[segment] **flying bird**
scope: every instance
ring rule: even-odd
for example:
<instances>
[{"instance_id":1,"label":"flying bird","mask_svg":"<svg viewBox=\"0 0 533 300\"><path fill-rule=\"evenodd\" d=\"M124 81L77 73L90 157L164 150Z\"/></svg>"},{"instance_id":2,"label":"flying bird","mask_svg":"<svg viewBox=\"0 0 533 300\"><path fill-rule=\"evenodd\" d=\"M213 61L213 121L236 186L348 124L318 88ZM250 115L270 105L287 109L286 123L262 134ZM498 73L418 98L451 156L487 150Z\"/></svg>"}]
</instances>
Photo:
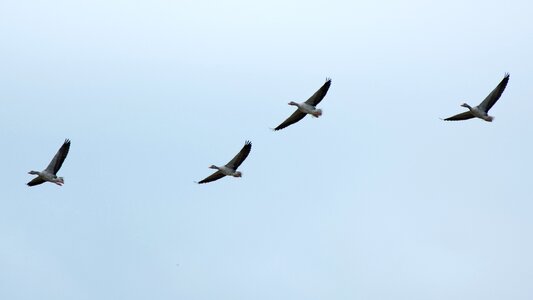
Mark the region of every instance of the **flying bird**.
<instances>
[{"instance_id":1,"label":"flying bird","mask_svg":"<svg viewBox=\"0 0 533 300\"><path fill-rule=\"evenodd\" d=\"M201 184L210 182L215 181L225 176L242 177L242 173L240 171L236 171L237 169L247 157L251 150L252 145L250 141L246 141L244 146L236 156L224 166L219 167L212 164L209 168L218 170L216 172L204 179L198 182L198 184Z\"/></svg>"},{"instance_id":2,"label":"flying bird","mask_svg":"<svg viewBox=\"0 0 533 300\"><path fill-rule=\"evenodd\" d=\"M461 106L469 109L469 111L464 112L448 118L444 119L446 121L457 121L470 119L475 117L480 118L488 122L492 122L494 118L493 116L489 116L488 112L501 96L506 87L509 80L509 73L506 73L505 76L495 89L477 106L472 107L464 102Z\"/></svg>"},{"instance_id":3,"label":"flying bird","mask_svg":"<svg viewBox=\"0 0 533 300\"><path fill-rule=\"evenodd\" d=\"M289 117L282 123L274 129L275 131L280 130L289 126L299 121L309 114L317 118L322 115L322 109L316 109L316 105L320 103L325 96L329 89L331 84L331 79L327 77L326 81L321 88L314 93L307 101L301 103L297 103L292 101L287 104L290 105L297 106L297 110Z\"/></svg>"},{"instance_id":4,"label":"flying bird","mask_svg":"<svg viewBox=\"0 0 533 300\"><path fill-rule=\"evenodd\" d=\"M63 177L58 177L56 174L60 169L69 151L70 145L70 140L66 138L63 144L55 155L52 160L46 168L46 169L40 172L31 170L28 174L35 175L39 175L26 184L29 186L33 186L41 184L47 181L54 183L60 186L64 185L64 181Z\"/></svg>"}]
</instances>

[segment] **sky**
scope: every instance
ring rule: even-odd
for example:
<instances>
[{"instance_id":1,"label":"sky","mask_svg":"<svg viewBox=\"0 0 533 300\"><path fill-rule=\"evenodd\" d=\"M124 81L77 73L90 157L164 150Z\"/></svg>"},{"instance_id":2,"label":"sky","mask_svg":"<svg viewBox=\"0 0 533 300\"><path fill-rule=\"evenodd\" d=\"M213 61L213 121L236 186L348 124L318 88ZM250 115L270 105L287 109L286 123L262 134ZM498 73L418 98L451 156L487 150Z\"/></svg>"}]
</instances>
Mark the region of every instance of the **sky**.
<instances>
[{"instance_id":1,"label":"sky","mask_svg":"<svg viewBox=\"0 0 533 300\"><path fill-rule=\"evenodd\" d=\"M533 299L532 192L531 188L533 116L531 1L411 1L252 1L163 0L141 1L45 1L1 0L0 5L0 133L3 170L0 175L0 299L232 299L518 299ZM506 91L489 113L496 117L492 124L479 119L446 123L440 120L465 110L460 103L479 104L501 80L507 71L511 75ZM329 77L333 78L330 90L319 106L324 112L319 119L309 117L279 132L271 131L295 110L288 101L305 102ZM63 187L48 183L29 188L25 184L33 178L26 172L45 168L66 137L72 140L70 152L59 174L66 179ZM248 159L240 166L243 178L226 178L204 185L194 184L212 173L209 164L224 165L241 149L247 139L254 143Z\"/></svg>"}]
</instances>

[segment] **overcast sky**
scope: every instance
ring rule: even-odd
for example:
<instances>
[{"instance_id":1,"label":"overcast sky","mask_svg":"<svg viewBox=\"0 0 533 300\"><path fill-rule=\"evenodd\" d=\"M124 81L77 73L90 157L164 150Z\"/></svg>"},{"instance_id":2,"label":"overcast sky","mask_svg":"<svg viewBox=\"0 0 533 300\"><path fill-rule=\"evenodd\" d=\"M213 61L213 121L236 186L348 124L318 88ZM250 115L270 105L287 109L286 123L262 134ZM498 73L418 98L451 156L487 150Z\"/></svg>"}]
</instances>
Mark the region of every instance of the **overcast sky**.
<instances>
[{"instance_id":1,"label":"overcast sky","mask_svg":"<svg viewBox=\"0 0 533 300\"><path fill-rule=\"evenodd\" d=\"M2 139L0 183L0 299L104 299L230 299L369 299L525 299L533 299L533 192L531 188L533 163L532 1L486 1L242 1L162 0L140 1L44 1L0 0L0 135ZM490 113L496 118L492 124L479 119L446 123L440 120L465 110L460 103L479 104L501 80L506 72L511 73L508 87ZM307 118L279 132L270 131L295 111L288 101L304 101L324 83L331 76L333 85L319 106L324 112L321 118ZM64 187L48 183L30 188L24 184L34 178L26 172L44 169L66 138L72 139L71 151L58 175L65 177ZM223 165L240 150L246 139L253 142L252 152L240 168L243 178L225 178L203 186L193 183L211 174L209 164Z\"/></svg>"}]
</instances>

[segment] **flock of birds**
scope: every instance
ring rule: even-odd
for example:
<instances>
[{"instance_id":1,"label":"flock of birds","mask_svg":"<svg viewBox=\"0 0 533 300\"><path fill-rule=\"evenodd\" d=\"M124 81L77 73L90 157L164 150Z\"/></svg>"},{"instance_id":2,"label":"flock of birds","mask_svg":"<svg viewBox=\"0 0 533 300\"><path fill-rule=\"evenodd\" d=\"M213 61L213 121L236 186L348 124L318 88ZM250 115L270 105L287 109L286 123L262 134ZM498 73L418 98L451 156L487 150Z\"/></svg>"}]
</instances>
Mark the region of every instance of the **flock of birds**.
<instances>
[{"instance_id":1,"label":"flock of birds","mask_svg":"<svg viewBox=\"0 0 533 300\"><path fill-rule=\"evenodd\" d=\"M504 77L492 92L478 105L473 107L465 103L461 105L469 110L445 119L443 121L459 121L474 118L479 118L491 123L495 117L488 115L489 111L501 96L507 85L510 76L507 72ZM325 97L331 85L331 79L328 78L321 88L316 91L309 99L302 103L290 102L288 104L297 107L296 111L273 130L276 131L283 129L299 121L309 114L317 118L322 115L322 110L315 108ZM51 182L61 186L64 184L64 179L57 174L68 154L71 143L69 139L66 139L48 166L42 171L30 171L29 174L38 176L26 184L29 186L33 186L41 184L45 182ZM215 181L226 176L242 177L242 173L236 170L249 155L252 145L250 141L246 141L244 146L235 157L223 166L211 165L209 168L218 170L198 183L201 184Z\"/></svg>"}]
</instances>

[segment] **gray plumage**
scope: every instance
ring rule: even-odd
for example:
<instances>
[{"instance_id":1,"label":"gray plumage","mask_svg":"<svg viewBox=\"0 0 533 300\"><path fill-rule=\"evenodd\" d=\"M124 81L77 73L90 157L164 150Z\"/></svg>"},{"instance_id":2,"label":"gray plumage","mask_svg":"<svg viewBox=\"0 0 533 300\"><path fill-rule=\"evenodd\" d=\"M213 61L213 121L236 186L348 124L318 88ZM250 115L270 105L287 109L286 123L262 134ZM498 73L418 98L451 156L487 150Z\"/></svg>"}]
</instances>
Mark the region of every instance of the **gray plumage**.
<instances>
[{"instance_id":1,"label":"gray plumage","mask_svg":"<svg viewBox=\"0 0 533 300\"><path fill-rule=\"evenodd\" d=\"M242 177L242 172L237 171L237 169L247 157L251 150L252 145L250 141L246 141L245 144L238 154L224 166L220 167L214 166L216 165L212 165L208 168L217 169L217 171L211 175L202 180L197 183L201 184L210 182L215 181L225 176Z\"/></svg>"},{"instance_id":2,"label":"gray plumage","mask_svg":"<svg viewBox=\"0 0 533 300\"><path fill-rule=\"evenodd\" d=\"M297 110L283 122L274 129L276 131L283 129L299 121L304 118L308 113L316 117L322 116L322 110L316 109L316 105L317 105L323 100L329 89L331 85L331 79L327 78L326 81L321 88L314 93L309 99L302 103L298 103L291 101L289 105L297 106Z\"/></svg>"},{"instance_id":3,"label":"gray plumage","mask_svg":"<svg viewBox=\"0 0 533 300\"><path fill-rule=\"evenodd\" d=\"M469 109L469 111L464 112L445 119L445 121L457 121L470 119L475 117L480 118L486 121L490 122L495 118L488 115L488 112L500 98L507 85L509 80L510 74L506 73L504 77L498 85L478 106L472 107L464 102L461 106Z\"/></svg>"},{"instance_id":4,"label":"gray plumage","mask_svg":"<svg viewBox=\"0 0 533 300\"><path fill-rule=\"evenodd\" d=\"M65 139L64 143L57 152L54 157L49 164L44 170L40 172L36 171L30 171L29 174L34 175L39 175L35 178L26 184L29 186L33 186L41 184L47 181L52 182L56 184L61 186L64 182L64 178L56 176L58 171L59 171L63 164L63 163L67 156L70 148L70 139Z\"/></svg>"}]
</instances>

